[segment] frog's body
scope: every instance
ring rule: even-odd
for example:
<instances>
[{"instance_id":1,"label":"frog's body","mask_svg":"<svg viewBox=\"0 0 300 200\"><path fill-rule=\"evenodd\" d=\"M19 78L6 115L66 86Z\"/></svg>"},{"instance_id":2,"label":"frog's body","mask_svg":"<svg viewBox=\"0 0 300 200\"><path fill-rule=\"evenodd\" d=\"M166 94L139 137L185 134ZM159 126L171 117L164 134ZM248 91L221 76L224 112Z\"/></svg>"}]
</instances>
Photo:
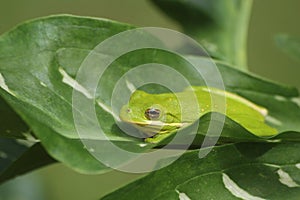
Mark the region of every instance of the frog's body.
<instances>
[{"instance_id":1,"label":"frog's body","mask_svg":"<svg viewBox=\"0 0 300 200\"><path fill-rule=\"evenodd\" d=\"M128 104L122 107L120 114L121 119L126 122L134 125L149 137L153 136L158 139L146 139L146 141L156 142L159 141L159 136L174 132L178 129L190 125L203 115L209 112L218 112L224 114L242 126L249 131L259 136L271 136L277 133L276 129L273 128L264 123L265 117L267 114L267 110L249 101L242 97L232 93L217 89L199 86L188 88L182 92L176 93L149 94L143 91L138 90L133 93Z\"/></svg>"}]
</instances>

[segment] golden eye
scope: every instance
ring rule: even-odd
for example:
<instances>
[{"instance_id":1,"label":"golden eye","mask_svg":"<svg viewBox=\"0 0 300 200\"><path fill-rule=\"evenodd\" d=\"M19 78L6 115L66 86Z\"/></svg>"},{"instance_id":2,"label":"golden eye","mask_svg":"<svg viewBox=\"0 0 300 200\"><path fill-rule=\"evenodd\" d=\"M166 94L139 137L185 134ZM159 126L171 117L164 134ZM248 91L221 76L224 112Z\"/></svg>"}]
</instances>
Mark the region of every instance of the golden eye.
<instances>
[{"instance_id":1,"label":"golden eye","mask_svg":"<svg viewBox=\"0 0 300 200\"><path fill-rule=\"evenodd\" d=\"M160 117L161 111L159 109L155 108L148 108L145 112L145 117L149 120L158 120Z\"/></svg>"}]
</instances>

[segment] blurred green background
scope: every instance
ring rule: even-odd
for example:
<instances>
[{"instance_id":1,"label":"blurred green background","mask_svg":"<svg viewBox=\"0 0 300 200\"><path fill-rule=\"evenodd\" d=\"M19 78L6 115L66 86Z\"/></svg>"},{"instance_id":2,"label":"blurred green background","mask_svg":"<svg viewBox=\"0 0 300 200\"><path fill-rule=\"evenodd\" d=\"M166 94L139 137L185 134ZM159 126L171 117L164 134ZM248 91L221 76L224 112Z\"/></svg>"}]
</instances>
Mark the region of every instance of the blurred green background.
<instances>
[{"instance_id":1,"label":"blurred green background","mask_svg":"<svg viewBox=\"0 0 300 200\"><path fill-rule=\"evenodd\" d=\"M286 33L300 36L300 27L298 21L300 14L299 10L300 4L300 0L288 0L284 1L280 0L254 0L253 8L250 26L248 44L248 59L250 71L278 82L296 86L300 89L300 80L298 76L300 73L300 65L284 54L276 47L273 39L275 34L282 33ZM25 1L15 0L0 0L0 34L9 30L17 24L25 20L47 15L63 13L107 18L140 26L150 26L170 28L181 31L180 27L173 21L168 18L147 0L80 0L29 0ZM141 176L136 174L127 174L119 172L110 172L103 175L91 176L78 174L60 164L55 164L18 178L5 184L0 187L0 200L28 200L41 199L50 200L83 199L87 200L92 199L97 199L107 193Z\"/></svg>"}]
</instances>

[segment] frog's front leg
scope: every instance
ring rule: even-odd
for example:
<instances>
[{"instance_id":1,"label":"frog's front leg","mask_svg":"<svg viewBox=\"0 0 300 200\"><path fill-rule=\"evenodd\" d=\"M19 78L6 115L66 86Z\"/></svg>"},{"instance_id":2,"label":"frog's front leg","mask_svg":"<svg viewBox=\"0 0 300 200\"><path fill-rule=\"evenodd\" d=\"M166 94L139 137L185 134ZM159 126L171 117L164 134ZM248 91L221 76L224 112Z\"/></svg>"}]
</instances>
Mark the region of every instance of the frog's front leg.
<instances>
[{"instance_id":1,"label":"frog's front leg","mask_svg":"<svg viewBox=\"0 0 300 200\"><path fill-rule=\"evenodd\" d=\"M171 136L173 134L171 133L159 133L153 136L154 137L145 138L145 142L149 143L156 144Z\"/></svg>"}]
</instances>

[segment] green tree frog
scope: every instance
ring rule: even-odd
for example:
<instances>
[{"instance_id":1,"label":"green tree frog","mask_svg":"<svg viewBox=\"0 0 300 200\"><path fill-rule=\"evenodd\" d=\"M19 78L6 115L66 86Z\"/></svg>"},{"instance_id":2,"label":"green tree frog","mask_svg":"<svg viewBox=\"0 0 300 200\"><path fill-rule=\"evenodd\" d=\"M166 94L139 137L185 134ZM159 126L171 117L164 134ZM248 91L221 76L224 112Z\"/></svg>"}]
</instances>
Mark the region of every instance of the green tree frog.
<instances>
[{"instance_id":1,"label":"green tree frog","mask_svg":"<svg viewBox=\"0 0 300 200\"><path fill-rule=\"evenodd\" d=\"M276 134L278 131L265 123L265 118L267 114L267 110L236 94L219 89L201 86L194 86L188 88L181 92L177 93L172 93L150 94L140 90L136 90L131 96L128 104L123 106L120 112L120 119L125 122L133 125L145 134L146 142L156 143L162 140L166 135L175 132L179 129L190 125L206 113L211 112L218 112L224 114L239 124L252 133L258 136L263 137L271 136ZM198 104L197 109L192 106L192 96L194 96ZM217 104L219 98L220 102L226 100L224 106ZM212 95L214 100L212 101Z\"/></svg>"}]
</instances>

